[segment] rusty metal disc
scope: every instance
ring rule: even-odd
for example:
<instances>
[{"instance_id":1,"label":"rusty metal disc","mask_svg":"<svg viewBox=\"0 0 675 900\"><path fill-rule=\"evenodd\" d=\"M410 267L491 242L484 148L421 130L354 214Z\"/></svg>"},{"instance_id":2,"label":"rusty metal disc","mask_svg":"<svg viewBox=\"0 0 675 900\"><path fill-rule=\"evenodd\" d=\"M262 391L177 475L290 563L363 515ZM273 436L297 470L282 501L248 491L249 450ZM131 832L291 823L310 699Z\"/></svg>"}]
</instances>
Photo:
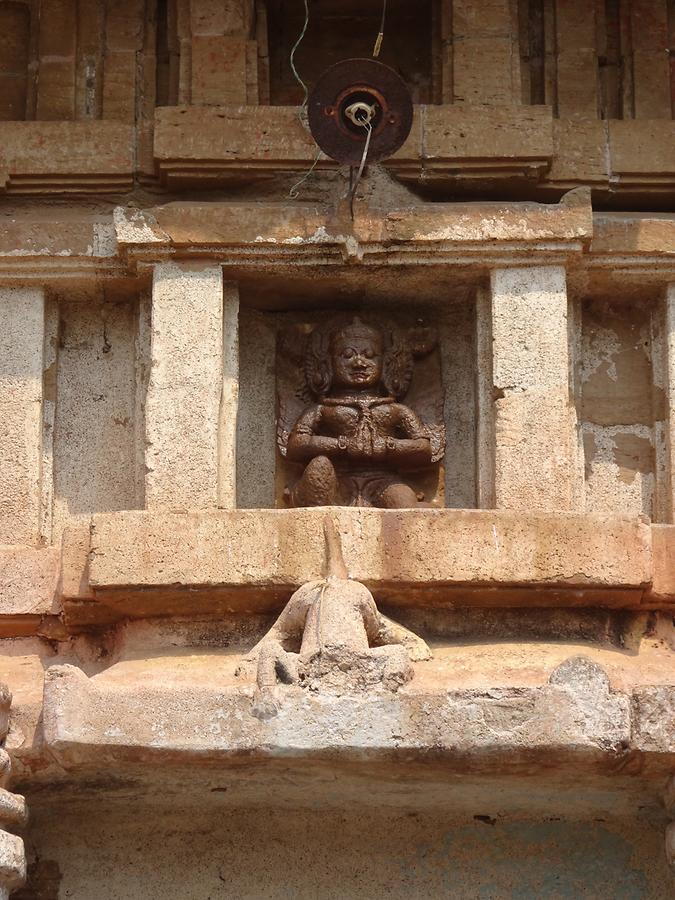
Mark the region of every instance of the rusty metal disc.
<instances>
[{"instance_id":1,"label":"rusty metal disc","mask_svg":"<svg viewBox=\"0 0 675 900\"><path fill-rule=\"evenodd\" d=\"M310 130L317 144L326 155L340 163L355 166L361 162L367 131L350 119L345 111L355 103L364 103L374 108L372 131L367 160L373 162L389 157L400 148L408 136L412 127L413 109L412 101L406 84L394 70L374 59L348 59L335 64L323 73L311 93L308 103L308 115Z\"/></svg>"}]
</instances>

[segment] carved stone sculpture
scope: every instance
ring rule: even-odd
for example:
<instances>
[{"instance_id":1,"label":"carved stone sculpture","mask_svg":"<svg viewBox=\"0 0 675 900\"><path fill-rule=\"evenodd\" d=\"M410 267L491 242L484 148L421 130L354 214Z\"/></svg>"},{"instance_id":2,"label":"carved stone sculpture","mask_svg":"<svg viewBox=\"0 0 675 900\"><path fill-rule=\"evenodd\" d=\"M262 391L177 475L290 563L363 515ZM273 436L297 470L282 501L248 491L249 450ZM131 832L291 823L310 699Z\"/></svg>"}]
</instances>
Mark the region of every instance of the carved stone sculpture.
<instances>
[{"instance_id":1,"label":"carved stone sculpture","mask_svg":"<svg viewBox=\"0 0 675 900\"><path fill-rule=\"evenodd\" d=\"M298 684L311 690L325 688L352 691L380 686L393 692L413 677L412 662L430 659L431 653L426 643L416 635L380 613L370 592L362 583L349 580L337 536L330 522L325 527L329 574L325 579L309 582L295 592L272 628L247 656L244 663L256 666L257 692L253 713L264 720L277 714L274 691L278 684Z\"/></svg>"},{"instance_id":2,"label":"carved stone sculpture","mask_svg":"<svg viewBox=\"0 0 675 900\"><path fill-rule=\"evenodd\" d=\"M338 317L302 336L300 351L302 382L292 390L288 387L293 378L280 378L278 430L278 442L282 455L303 467L299 479L287 489L286 497L292 506L346 505L391 508L417 507L426 498L411 486L410 474L430 467L444 456L444 435L441 419L439 384L417 393L426 397L419 412L403 401L412 384L415 357L427 356L436 345L430 328L411 329L406 333L386 322L367 323L358 318ZM294 356L289 340L280 353Z\"/></svg>"},{"instance_id":3,"label":"carved stone sculpture","mask_svg":"<svg viewBox=\"0 0 675 900\"><path fill-rule=\"evenodd\" d=\"M0 683L0 900L6 900L12 891L21 886L25 882L26 870L25 852L22 839L4 829L19 829L24 826L27 818L24 797L9 792L6 787L11 771L11 760L4 746L9 727L9 714L12 697L6 685Z\"/></svg>"}]
</instances>

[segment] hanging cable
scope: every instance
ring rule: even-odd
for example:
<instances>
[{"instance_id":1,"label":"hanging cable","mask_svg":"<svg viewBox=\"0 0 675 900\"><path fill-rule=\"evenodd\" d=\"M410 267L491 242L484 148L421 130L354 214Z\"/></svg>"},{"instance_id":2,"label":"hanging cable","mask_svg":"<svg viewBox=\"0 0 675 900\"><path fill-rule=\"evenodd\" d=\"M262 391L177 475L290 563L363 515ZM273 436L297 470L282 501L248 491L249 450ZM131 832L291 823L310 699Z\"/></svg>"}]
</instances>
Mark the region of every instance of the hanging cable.
<instances>
[{"instance_id":1,"label":"hanging cable","mask_svg":"<svg viewBox=\"0 0 675 900\"><path fill-rule=\"evenodd\" d=\"M289 191L288 196L291 199L297 199L299 195L299 188L311 175L316 167L322 154L320 147L310 168L301 179L294 184Z\"/></svg>"},{"instance_id":2,"label":"hanging cable","mask_svg":"<svg viewBox=\"0 0 675 900\"><path fill-rule=\"evenodd\" d=\"M301 32L290 52L290 67L297 82L302 88L304 96L301 108L301 112L306 107L308 100L308 89L306 84L299 74L295 65L295 54L303 40L306 34L308 28L310 15L309 10L308 0L304 0L305 14L304 24Z\"/></svg>"},{"instance_id":3,"label":"hanging cable","mask_svg":"<svg viewBox=\"0 0 675 900\"><path fill-rule=\"evenodd\" d=\"M387 4L388 0L383 0L383 5L380 25L379 32L377 36L372 54L373 58L378 58L379 56L384 36L385 22L387 10Z\"/></svg>"},{"instance_id":4,"label":"hanging cable","mask_svg":"<svg viewBox=\"0 0 675 900\"><path fill-rule=\"evenodd\" d=\"M309 24L310 13L308 0L304 0L305 16L303 27L296 41L291 50L289 60L291 69L295 79L301 87L303 91L303 100L298 113L300 121L303 127L307 127L303 115L308 102L308 98L309 94L307 85L299 74L295 65L295 55L306 34ZM291 187L288 194L289 199L297 199L299 195L299 188L311 175L318 164L322 151L319 149L311 166L302 178Z\"/></svg>"},{"instance_id":5,"label":"hanging cable","mask_svg":"<svg viewBox=\"0 0 675 900\"><path fill-rule=\"evenodd\" d=\"M354 219L354 200L366 163L372 135L373 131L370 121L366 121L361 124L366 129L367 134L363 152L359 168L352 188L350 192L350 212L352 220ZM350 184L352 173L350 168Z\"/></svg>"}]
</instances>

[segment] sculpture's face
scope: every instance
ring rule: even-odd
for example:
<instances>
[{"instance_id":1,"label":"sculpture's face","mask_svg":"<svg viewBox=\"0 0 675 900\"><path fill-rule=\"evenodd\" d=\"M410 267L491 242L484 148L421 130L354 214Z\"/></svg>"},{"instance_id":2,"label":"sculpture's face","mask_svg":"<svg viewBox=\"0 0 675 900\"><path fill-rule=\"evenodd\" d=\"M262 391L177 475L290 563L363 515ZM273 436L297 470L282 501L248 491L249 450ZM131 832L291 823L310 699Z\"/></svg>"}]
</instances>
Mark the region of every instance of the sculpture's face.
<instances>
[{"instance_id":1,"label":"sculpture's face","mask_svg":"<svg viewBox=\"0 0 675 900\"><path fill-rule=\"evenodd\" d=\"M337 387L360 390L376 387L382 379L383 356L382 337L377 331L362 326L346 327L336 334L333 340L331 349L333 372L333 384Z\"/></svg>"}]
</instances>

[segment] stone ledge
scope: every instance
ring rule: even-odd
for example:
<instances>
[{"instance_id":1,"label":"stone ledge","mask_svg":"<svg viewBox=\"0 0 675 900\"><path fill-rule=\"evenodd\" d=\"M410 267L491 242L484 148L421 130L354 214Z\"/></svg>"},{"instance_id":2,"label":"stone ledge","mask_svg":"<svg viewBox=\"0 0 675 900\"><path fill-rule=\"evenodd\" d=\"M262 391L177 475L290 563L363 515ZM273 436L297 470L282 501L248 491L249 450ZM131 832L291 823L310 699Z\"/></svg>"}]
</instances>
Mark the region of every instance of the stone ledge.
<instances>
[{"instance_id":1,"label":"stone ledge","mask_svg":"<svg viewBox=\"0 0 675 900\"><path fill-rule=\"evenodd\" d=\"M314 206L275 204L244 205L236 203L199 204L174 202L141 211L115 208L114 219L117 245L131 262L153 261L171 254L208 256L231 265L268 267L302 259L303 263L344 265L345 260L363 265L409 265L418 261L428 266L430 251L435 265L473 266L484 272L486 265L518 265L527 255L528 265L578 258L593 236L593 215L588 191L569 192L558 204L481 202L472 204L440 203L383 211L366 207L358 208L353 222L327 216Z\"/></svg>"},{"instance_id":2,"label":"stone ledge","mask_svg":"<svg viewBox=\"0 0 675 900\"><path fill-rule=\"evenodd\" d=\"M278 714L265 722L252 715L253 685L195 688L183 683L166 686L106 683L105 673L90 679L74 665L54 666L45 673L44 734L47 747L64 767L81 765L94 759L143 761L157 758L220 760L254 754L264 758L321 753L355 758L400 753L408 759L433 753L457 762L458 766L477 765L487 770L499 761L509 768L546 759L578 761L584 757L613 764L631 745L631 707L628 695L610 692L606 676L596 665L573 658L558 668L546 686L484 690L416 690L414 683L395 694L375 690L347 695L311 692L295 686L277 688ZM665 752L675 753L675 745Z\"/></svg>"},{"instance_id":3,"label":"stone ledge","mask_svg":"<svg viewBox=\"0 0 675 900\"><path fill-rule=\"evenodd\" d=\"M378 600L407 605L496 606L641 606L644 590L652 582L651 527L638 520L618 517L466 510L411 510L397 511L335 508L325 509L216 511L201 513L126 512L96 515L93 520L88 584L97 600L131 616L270 609L282 603L300 584L324 573L323 520L331 515L340 533L350 577L368 584Z\"/></svg>"},{"instance_id":4,"label":"stone ledge","mask_svg":"<svg viewBox=\"0 0 675 900\"><path fill-rule=\"evenodd\" d=\"M114 192L130 188L133 181L135 128L120 122L106 121L63 122L59 121L34 121L28 122L0 122L0 171L4 176L4 191L20 194Z\"/></svg>"},{"instance_id":5,"label":"stone ledge","mask_svg":"<svg viewBox=\"0 0 675 900\"><path fill-rule=\"evenodd\" d=\"M277 171L302 170L308 168L315 159L316 146L310 132L300 124L297 107L222 106L218 107L161 107L155 111L154 153L161 177L169 185L226 183L231 180L268 175ZM470 180L527 178L536 180L548 166L553 152L552 113L549 107L458 105L417 106L411 134L405 144L386 164L395 175L414 180L436 177ZM324 157L319 163L319 168L335 168L336 164Z\"/></svg>"}]
</instances>

